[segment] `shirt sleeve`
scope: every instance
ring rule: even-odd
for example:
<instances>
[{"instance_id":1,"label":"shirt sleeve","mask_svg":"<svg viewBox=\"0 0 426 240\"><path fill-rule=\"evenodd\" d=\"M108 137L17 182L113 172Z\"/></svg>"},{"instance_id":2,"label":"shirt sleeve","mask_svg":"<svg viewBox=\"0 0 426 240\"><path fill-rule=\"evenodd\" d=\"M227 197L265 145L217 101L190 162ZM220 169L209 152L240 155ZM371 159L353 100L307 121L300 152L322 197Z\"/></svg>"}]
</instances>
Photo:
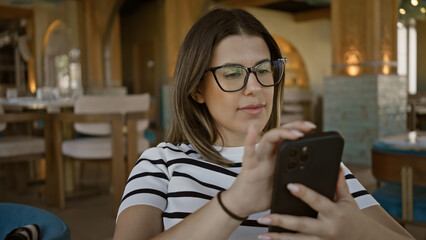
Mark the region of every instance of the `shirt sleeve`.
<instances>
[{"instance_id":1,"label":"shirt sleeve","mask_svg":"<svg viewBox=\"0 0 426 240\"><path fill-rule=\"evenodd\" d=\"M118 210L117 219L121 212L130 206L139 205L150 205L164 211L167 205L167 191L169 183L169 176L164 158L162 152L163 148L149 148L139 158L130 174L123 194L122 201Z\"/></svg>"},{"instance_id":2,"label":"shirt sleeve","mask_svg":"<svg viewBox=\"0 0 426 240\"><path fill-rule=\"evenodd\" d=\"M353 197L358 205L359 208L362 209L375 205L379 205L379 203L373 198L371 194L367 192L365 188L362 185L355 177L347 167L342 163L341 162L341 166L344 171L345 178L350 192Z\"/></svg>"}]
</instances>

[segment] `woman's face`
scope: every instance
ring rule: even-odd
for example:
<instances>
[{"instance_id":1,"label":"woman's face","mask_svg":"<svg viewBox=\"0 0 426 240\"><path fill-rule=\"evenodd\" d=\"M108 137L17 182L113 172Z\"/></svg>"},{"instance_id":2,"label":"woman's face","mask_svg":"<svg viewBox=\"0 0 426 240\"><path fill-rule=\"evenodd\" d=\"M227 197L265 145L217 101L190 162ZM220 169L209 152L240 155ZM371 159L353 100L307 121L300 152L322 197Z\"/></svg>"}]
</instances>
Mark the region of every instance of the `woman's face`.
<instances>
[{"instance_id":1,"label":"woman's face","mask_svg":"<svg viewBox=\"0 0 426 240\"><path fill-rule=\"evenodd\" d=\"M250 73L247 84L242 90L235 92L225 92L220 89L214 78L213 73L209 71L205 73L204 78L201 82L193 95L194 99L200 103L205 103L213 119L218 130L223 137L224 144L219 137L215 145L236 146L242 146L249 126L254 123L260 132L269 120L272 111L274 88L261 86L253 73ZM267 44L261 37L245 35L232 35L223 39L214 47L211 60L209 67L214 67L233 64L248 67L252 67L266 60L270 60L270 53Z\"/></svg>"}]
</instances>

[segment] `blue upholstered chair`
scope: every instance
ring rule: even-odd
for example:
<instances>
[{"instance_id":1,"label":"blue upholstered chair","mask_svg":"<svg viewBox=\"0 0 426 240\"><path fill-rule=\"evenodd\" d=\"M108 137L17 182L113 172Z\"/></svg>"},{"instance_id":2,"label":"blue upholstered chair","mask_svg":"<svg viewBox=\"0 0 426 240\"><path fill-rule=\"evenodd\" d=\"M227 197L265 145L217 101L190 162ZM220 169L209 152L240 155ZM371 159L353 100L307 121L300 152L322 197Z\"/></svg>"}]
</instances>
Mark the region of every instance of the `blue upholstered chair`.
<instances>
[{"instance_id":1,"label":"blue upholstered chair","mask_svg":"<svg viewBox=\"0 0 426 240\"><path fill-rule=\"evenodd\" d=\"M401 194L402 190L400 183L385 182L382 187L377 188L373 193L373 196L388 213L395 218L402 219L402 198ZM412 221L417 222L421 222L426 223L426 187L413 186L413 217Z\"/></svg>"},{"instance_id":2,"label":"blue upholstered chair","mask_svg":"<svg viewBox=\"0 0 426 240\"><path fill-rule=\"evenodd\" d=\"M374 143L372 151L372 170L373 174L377 179L379 184L377 189L373 192L373 196L388 213L402 223L411 222L417 222L426 223L426 143L421 136L410 140L406 134L379 139Z\"/></svg>"},{"instance_id":3,"label":"blue upholstered chair","mask_svg":"<svg viewBox=\"0 0 426 240\"><path fill-rule=\"evenodd\" d=\"M45 210L38 208L26 205L13 203L0 203L0 239L4 239L6 235L16 228L31 224L37 224L40 228L40 232L41 240L70 240L70 232L69 228L65 222L55 215Z\"/></svg>"}]
</instances>

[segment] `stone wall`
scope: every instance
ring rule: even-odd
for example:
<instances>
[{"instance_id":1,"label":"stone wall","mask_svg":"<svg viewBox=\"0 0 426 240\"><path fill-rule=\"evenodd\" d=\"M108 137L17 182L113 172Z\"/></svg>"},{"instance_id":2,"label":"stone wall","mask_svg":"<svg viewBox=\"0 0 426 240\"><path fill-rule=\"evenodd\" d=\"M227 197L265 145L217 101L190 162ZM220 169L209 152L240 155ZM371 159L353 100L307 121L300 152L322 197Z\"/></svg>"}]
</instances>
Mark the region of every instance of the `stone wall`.
<instances>
[{"instance_id":1,"label":"stone wall","mask_svg":"<svg viewBox=\"0 0 426 240\"><path fill-rule=\"evenodd\" d=\"M406 130L407 90L406 78L395 75L365 75L356 77L342 76L334 76L325 78L324 85L324 130L335 130L341 132L345 139L345 147L342 161L357 164L370 165L371 161L371 147L375 140L380 137L404 133Z\"/></svg>"}]
</instances>

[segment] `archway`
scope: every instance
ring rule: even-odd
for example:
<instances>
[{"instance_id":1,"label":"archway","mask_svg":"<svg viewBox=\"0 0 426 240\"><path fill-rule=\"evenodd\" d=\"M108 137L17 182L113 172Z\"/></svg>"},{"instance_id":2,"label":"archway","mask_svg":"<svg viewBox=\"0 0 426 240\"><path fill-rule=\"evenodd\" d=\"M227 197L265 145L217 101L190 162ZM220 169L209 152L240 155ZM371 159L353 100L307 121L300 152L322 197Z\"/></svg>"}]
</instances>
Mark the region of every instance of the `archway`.
<instances>
[{"instance_id":1,"label":"archway","mask_svg":"<svg viewBox=\"0 0 426 240\"><path fill-rule=\"evenodd\" d=\"M76 61L79 57L80 53L78 49L74 49L71 47L70 38L66 24L60 20L54 20L48 27L43 39L43 79L41 86L57 88L60 97L72 97L81 93L81 72L80 63Z\"/></svg>"},{"instance_id":2,"label":"archway","mask_svg":"<svg viewBox=\"0 0 426 240\"><path fill-rule=\"evenodd\" d=\"M312 94L306 69L303 59L295 47L287 40L279 36L273 36L281 50L282 56L287 58L286 69L285 83L284 104L281 119L281 124L297 120L313 120L312 107Z\"/></svg>"},{"instance_id":3,"label":"archway","mask_svg":"<svg viewBox=\"0 0 426 240\"><path fill-rule=\"evenodd\" d=\"M274 35L274 38L281 50L282 56L288 58L286 65L286 75L285 77L286 81L285 86L292 86L302 88L309 88L309 81L306 70L304 62L301 56L297 50L292 44L282 37Z\"/></svg>"}]
</instances>

